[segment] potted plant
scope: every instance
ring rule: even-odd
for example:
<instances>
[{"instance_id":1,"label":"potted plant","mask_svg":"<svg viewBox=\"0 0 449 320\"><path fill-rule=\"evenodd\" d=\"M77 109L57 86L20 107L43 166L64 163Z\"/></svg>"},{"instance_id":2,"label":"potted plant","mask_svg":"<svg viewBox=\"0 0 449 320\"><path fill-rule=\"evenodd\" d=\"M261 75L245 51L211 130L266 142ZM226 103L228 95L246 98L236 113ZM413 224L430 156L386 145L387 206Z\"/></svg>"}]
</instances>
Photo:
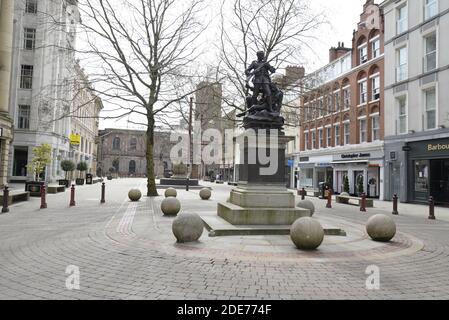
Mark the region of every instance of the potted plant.
<instances>
[{"instance_id":1,"label":"potted plant","mask_svg":"<svg viewBox=\"0 0 449 320\"><path fill-rule=\"evenodd\" d=\"M85 180L83 179L85 178L81 178L84 174L85 170L86 172L88 168L87 163L82 161L83 162L79 162L77 166L77 169L80 173L80 178L77 178L76 180L76 184L79 185L84 185Z\"/></svg>"},{"instance_id":2,"label":"potted plant","mask_svg":"<svg viewBox=\"0 0 449 320\"><path fill-rule=\"evenodd\" d=\"M114 167L110 167L112 168L109 168L109 173L107 177L108 180L112 180L113 178L113 173L115 172L115 168Z\"/></svg>"},{"instance_id":3,"label":"potted plant","mask_svg":"<svg viewBox=\"0 0 449 320\"><path fill-rule=\"evenodd\" d=\"M68 189L70 186L70 182L68 178L68 174L69 172L73 172L75 169L75 164L73 161L69 160L63 160L61 163L61 167L62 169L65 173L65 179L60 179L59 181L59 185L63 185L67 187Z\"/></svg>"},{"instance_id":4,"label":"potted plant","mask_svg":"<svg viewBox=\"0 0 449 320\"><path fill-rule=\"evenodd\" d=\"M344 192L349 194L350 190L349 181L349 179L347 175L345 177L344 175L343 186L343 190Z\"/></svg>"},{"instance_id":5,"label":"potted plant","mask_svg":"<svg viewBox=\"0 0 449 320\"><path fill-rule=\"evenodd\" d=\"M187 174L188 170L187 166L182 162L173 165L173 177L171 178L178 179L183 179L187 178Z\"/></svg>"},{"instance_id":6,"label":"potted plant","mask_svg":"<svg viewBox=\"0 0 449 320\"><path fill-rule=\"evenodd\" d=\"M29 191L31 196L40 196L41 192L41 188L45 183L42 179L42 175L45 171L45 169L51 162L52 147L48 144L43 144L43 145L32 148L33 156L31 163L27 164L27 169L34 174L34 180L26 182L25 187L25 191Z\"/></svg>"}]
</instances>

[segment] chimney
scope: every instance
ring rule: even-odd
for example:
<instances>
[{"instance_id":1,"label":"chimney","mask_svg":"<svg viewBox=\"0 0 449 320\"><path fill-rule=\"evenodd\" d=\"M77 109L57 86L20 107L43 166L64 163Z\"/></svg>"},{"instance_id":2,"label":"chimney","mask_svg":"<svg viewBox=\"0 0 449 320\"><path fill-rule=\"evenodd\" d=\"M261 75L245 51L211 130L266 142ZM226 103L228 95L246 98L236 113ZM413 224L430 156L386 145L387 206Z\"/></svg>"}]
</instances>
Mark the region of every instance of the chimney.
<instances>
[{"instance_id":1,"label":"chimney","mask_svg":"<svg viewBox=\"0 0 449 320\"><path fill-rule=\"evenodd\" d=\"M347 48L344 46L344 42L338 42L338 46L336 47L331 47L329 51L329 63L333 62L334 61L344 55L348 52L351 51L351 48Z\"/></svg>"}]
</instances>

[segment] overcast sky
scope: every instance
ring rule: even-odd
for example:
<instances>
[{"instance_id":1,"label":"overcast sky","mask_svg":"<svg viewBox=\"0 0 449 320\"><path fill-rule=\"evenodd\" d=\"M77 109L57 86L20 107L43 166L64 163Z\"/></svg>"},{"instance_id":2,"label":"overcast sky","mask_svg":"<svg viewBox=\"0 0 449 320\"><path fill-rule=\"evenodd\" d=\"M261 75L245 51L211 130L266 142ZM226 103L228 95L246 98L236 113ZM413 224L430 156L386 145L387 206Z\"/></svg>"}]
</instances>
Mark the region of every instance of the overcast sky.
<instances>
[{"instance_id":1,"label":"overcast sky","mask_svg":"<svg viewBox=\"0 0 449 320\"><path fill-rule=\"evenodd\" d=\"M328 59L329 55L328 51L331 46L335 46L340 42L344 42L346 46L350 47L352 42L352 34L358 23L363 9L363 5L367 0L309 0L312 8L314 12L318 13L322 12L326 16L329 23L321 26L316 32L316 36L317 40L313 44L313 51L309 50L305 52L305 61L298 61L298 65L303 65L306 69L306 73L310 73L328 63ZM101 129L108 127L130 128L135 126L126 124L128 122L124 120L119 121L113 120L107 121L100 121L100 125ZM208 37L213 42L212 38L216 37L216 32L210 30ZM211 18L217 14L216 9L210 8L210 14ZM375 3L381 2L379 0Z\"/></svg>"}]
</instances>

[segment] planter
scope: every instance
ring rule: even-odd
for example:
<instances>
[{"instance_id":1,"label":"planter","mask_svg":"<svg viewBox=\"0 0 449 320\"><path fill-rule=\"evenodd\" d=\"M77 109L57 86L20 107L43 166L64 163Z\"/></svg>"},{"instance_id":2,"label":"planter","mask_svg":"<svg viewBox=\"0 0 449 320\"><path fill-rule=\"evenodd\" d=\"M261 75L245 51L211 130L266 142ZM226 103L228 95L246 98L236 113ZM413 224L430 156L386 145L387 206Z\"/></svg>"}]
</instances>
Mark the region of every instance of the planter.
<instances>
[{"instance_id":1,"label":"planter","mask_svg":"<svg viewBox=\"0 0 449 320\"><path fill-rule=\"evenodd\" d=\"M60 186L65 186L67 188L71 187L70 186L70 181L66 179L61 179L59 180L58 181Z\"/></svg>"},{"instance_id":2,"label":"planter","mask_svg":"<svg viewBox=\"0 0 449 320\"><path fill-rule=\"evenodd\" d=\"M86 184L91 185L93 184L93 175L91 174L87 174L86 177Z\"/></svg>"},{"instance_id":3,"label":"planter","mask_svg":"<svg viewBox=\"0 0 449 320\"><path fill-rule=\"evenodd\" d=\"M108 176L107 178L108 180L112 180L114 178L112 176Z\"/></svg>"},{"instance_id":4,"label":"planter","mask_svg":"<svg viewBox=\"0 0 449 320\"><path fill-rule=\"evenodd\" d=\"M25 191L26 191L30 192L30 196L33 197L40 197L41 195L41 189L45 184L45 182L31 181L29 181L25 183Z\"/></svg>"},{"instance_id":5,"label":"planter","mask_svg":"<svg viewBox=\"0 0 449 320\"><path fill-rule=\"evenodd\" d=\"M76 185L84 185L85 181L83 178L77 178L76 181Z\"/></svg>"}]
</instances>

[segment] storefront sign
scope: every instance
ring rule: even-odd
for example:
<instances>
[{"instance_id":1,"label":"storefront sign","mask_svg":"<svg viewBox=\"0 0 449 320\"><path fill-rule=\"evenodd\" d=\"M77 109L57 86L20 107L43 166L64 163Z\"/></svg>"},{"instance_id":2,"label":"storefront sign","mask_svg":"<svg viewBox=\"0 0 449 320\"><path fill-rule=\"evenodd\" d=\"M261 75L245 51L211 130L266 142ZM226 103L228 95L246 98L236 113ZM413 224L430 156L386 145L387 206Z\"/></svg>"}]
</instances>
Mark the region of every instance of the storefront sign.
<instances>
[{"instance_id":1,"label":"storefront sign","mask_svg":"<svg viewBox=\"0 0 449 320\"><path fill-rule=\"evenodd\" d=\"M341 155L341 158L344 159L355 159L366 158L370 158L371 156L371 154L369 153L355 153L353 154L345 154Z\"/></svg>"},{"instance_id":2,"label":"storefront sign","mask_svg":"<svg viewBox=\"0 0 449 320\"><path fill-rule=\"evenodd\" d=\"M432 152L437 151L441 151L448 150L449 152L449 144L428 144L428 151Z\"/></svg>"},{"instance_id":3,"label":"storefront sign","mask_svg":"<svg viewBox=\"0 0 449 320\"><path fill-rule=\"evenodd\" d=\"M434 157L449 156L449 139L439 139L437 140L431 140L409 143L408 145L410 148L410 157L422 157L424 156L429 157Z\"/></svg>"},{"instance_id":4,"label":"storefront sign","mask_svg":"<svg viewBox=\"0 0 449 320\"><path fill-rule=\"evenodd\" d=\"M371 150L368 152L360 152L348 153L336 155L334 156L333 161L350 161L365 160L378 159L382 159L384 158L384 154L382 150L377 150L371 151Z\"/></svg>"}]
</instances>

